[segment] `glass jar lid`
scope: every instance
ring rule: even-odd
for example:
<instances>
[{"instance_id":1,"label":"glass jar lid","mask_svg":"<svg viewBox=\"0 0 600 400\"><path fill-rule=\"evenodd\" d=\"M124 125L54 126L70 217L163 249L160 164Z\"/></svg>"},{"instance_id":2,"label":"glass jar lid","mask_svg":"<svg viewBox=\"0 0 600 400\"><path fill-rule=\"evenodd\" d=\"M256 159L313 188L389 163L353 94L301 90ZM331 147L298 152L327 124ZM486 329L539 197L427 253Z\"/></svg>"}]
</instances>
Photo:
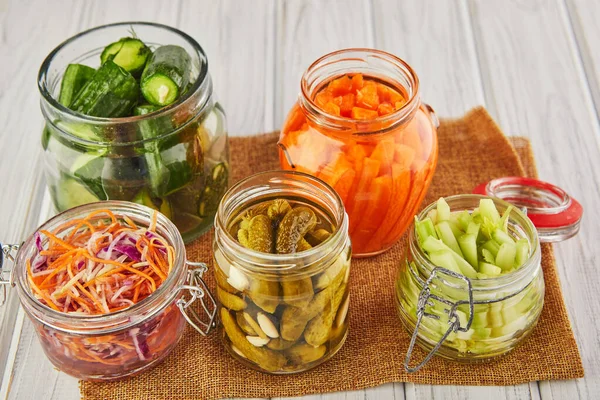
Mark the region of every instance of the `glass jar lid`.
<instances>
[{"instance_id":1,"label":"glass jar lid","mask_svg":"<svg viewBox=\"0 0 600 400\"><path fill-rule=\"evenodd\" d=\"M537 228L540 242L558 242L571 238L578 233L583 212L581 204L562 189L550 183L526 177L502 177L480 184L474 189L472 193L500 198L522 209Z\"/></svg>"}]
</instances>

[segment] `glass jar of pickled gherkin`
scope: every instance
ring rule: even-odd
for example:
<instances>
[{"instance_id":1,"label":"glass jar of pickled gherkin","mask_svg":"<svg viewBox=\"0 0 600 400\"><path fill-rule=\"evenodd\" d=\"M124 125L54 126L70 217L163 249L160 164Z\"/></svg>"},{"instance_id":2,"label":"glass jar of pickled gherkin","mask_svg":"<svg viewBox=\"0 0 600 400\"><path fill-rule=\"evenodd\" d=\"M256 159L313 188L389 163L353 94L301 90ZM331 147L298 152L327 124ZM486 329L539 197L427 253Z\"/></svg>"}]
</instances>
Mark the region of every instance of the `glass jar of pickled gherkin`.
<instances>
[{"instance_id":1,"label":"glass jar of pickled gherkin","mask_svg":"<svg viewBox=\"0 0 600 400\"><path fill-rule=\"evenodd\" d=\"M229 157L225 113L215 98L206 55L196 40L177 29L154 23L128 22L101 26L78 34L59 45L46 58L40 68L38 82L41 98L41 108L45 121L42 140L45 177L56 209L60 212L76 206L102 200L121 200L130 201L159 210L176 224L185 242L189 242L211 228L220 199L228 187L228 165ZM174 102L162 108L144 104L145 100L140 96L133 116L115 117L101 117L86 115L66 107L61 97L69 66L76 65L93 72L101 63L101 54L106 45L127 36L132 36L143 41L152 52L163 45L173 45L184 49L190 59L189 84ZM109 108L117 103L117 98L102 104Z\"/></svg>"},{"instance_id":2,"label":"glass jar of pickled gherkin","mask_svg":"<svg viewBox=\"0 0 600 400\"><path fill-rule=\"evenodd\" d=\"M437 267L426 254L419 243L416 224L410 228L405 260L401 263L396 282L396 303L402 324L413 337L404 367L410 372L418 370L435 354L448 359L464 362L476 362L488 360L510 352L531 334L538 321L543 305L545 288L541 260L540 240L535 226L525 214L515 207L508 214L507 234L514 240L526 241L527 253L521 266L498 276L479 275L470 279L461 274ZM446 201L452 211L474 211L484 196L467 194L447 197ZM430 353L426 358L414 367L409 366L410 357L415 343ZM511 204L499 198L491 198L501 216ZM419 222L434 213L437 204L433 202L416 217Z\"/></svg>"},{"instance_id":3,"label":"glass jar of pickled gherkin","mask_svg":"<svg viewBox=\"0 0 600 400\"><path fill-rule=\"evenodd\" d=\"M219 207L215 221L214 258L220 321L220 332L225 347L237 360L257 370L275 374L288 374L307 370L328 360L342 347L347 334L349 297L348 288L351 254L347 217L340 198L332 188L318 179L302 173L274 171L254 175L233 186L225 195Z\"/></svg>"}]
</instances>

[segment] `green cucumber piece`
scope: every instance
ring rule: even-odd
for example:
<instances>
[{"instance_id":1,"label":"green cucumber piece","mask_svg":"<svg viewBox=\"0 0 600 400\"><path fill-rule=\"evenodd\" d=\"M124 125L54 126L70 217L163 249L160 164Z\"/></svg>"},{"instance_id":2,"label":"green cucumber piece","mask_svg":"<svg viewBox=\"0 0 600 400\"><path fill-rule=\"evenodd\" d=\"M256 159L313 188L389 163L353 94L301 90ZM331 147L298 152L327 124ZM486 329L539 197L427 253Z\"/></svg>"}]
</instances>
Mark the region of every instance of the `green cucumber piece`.
<instances>
[{"instance_id":1,"label":"green cucumber piece","mask_svg":"<svg viewBox=\"0 0 600 400\"><path fill-rule=\"evenodd\" d=\"M436 239L438 238L435 229L434 225L430 218L426 218L422 221L418 221L415 215L415 227L419 240L421 244L429 237L433 237Z\"/></svg>"},{"instance_id":2,"label":"green cucumber piece","mask_svg":"<svg viewBox=\"0 0 600 400\"><path fill-rule=\"evenodd\" d=\"M438 223L442 221L449 221L450 219L450 208L449 206L443 197L440 197L437 201L437 219Z\"/></svg>"},{"instance_id":3,"label":"green cucumber piece","mask_svg":"<svg viewBox=\"0 0 600 400\"><path fill-rule=\"evenodd\" d=\"M210 174L207 179L206 185L198 209L198 215L201 217L206 217L214 215L218 207L220 201L228 186L228 169L226 164L222 162L213 167Z\"/></svg>"},{"instance_id":4,"label":"green cucumber piece","mask_svg":"<svg viewBox=\"0 0 600 400\"><path fill-rule=\"evenodd\" d=\"M95 142L102 141L101 137L98 133L96 128L89 124L83 123L73 123L60 121L56 121L55 124L59 129L72 135L80 138L87 141Z\"/></svg>"},{"instance_id":5,"label":"green cucumber piece","mask_svg":"<svg viewBox=\"0 0 600 400\"><path fill-rule=\"evenodd\" d=\"M476 240L477 236L472 234L464 234L458 238L458 243L463 254L465 259L470 263L473 268L478 268L478 262L477 245Z\"/></svg>"},{"instance_id":6,"label":"green cucumber piece","mask_svg":"<svg viewBox=\"0 0 600 400\"><path fill-rule=\"evenodd\" d=\"M464 257L461 251L455 236L450 225L447 221L440 221L435 227L437 233L439 238L449 247L461 257Z\"/></svg>"},{"instance_id":7,"label":"green cucumber piece","mask_svg":"<svg viewBox=\"0 0 600 400\"><path fill-rule=\"evenodd\" d=\"M150 49L140 40L135 38L127 37L121 39L117 42L112 43L105 48L101 54L101 64L104 64L106 61L111 60L116 64L134 76L139 76L142 72L146 64L148 59L152 53Z\"/></svg>"},{"instance_id":8,"label":"green cucumber piece","mask_svg":"<svg viewBox=\"0 0 600 400\"><path fill-rule=\"evenodd\" d=\"M81 205L99 201L99 198L97 197L83 185L72 178L62 176L55 188L51 188L54 192L54 199L55 205L58 211L63 211Z\"/></svg>"},{"instance_id":9,"label":"green cucumber piece","mask_svg":"<svg viewBox=\"0 0 600 400\"><path fill-rule=\"evenodd\" d=\"M101 175L104 165L103 153L89 152L80 155L71 166L70 173L77 178L92 192L101 200L107 200L107 195L103 187Z\"/></svg>"},{"instance_id":10,"label":"green cucumber piece","mask_svg":"<svg viewBox=\"0 0 600 400\"><path fill-rule=\"evenodd\" d=\"M502 269L503 271L507 271L513 268L515 261L517 249L515 244L507 243L503 243L500 248L496 257L496 265Z\"/></svg>"},{"instance_id":11,"label":"green cucumber piece","mask_svg":"<svg viewBox=\"0 0 600 400\"><path fill-rule=\"evenodd\" d=\"M70 107L74 111L90 116L103 117L121 117L129 115L138 100L139 88L136 80L131 74L110 60L108 60L101 66L79 92Z\"/></svg>"},{"instance_id":12,"label":"green cucumber piece","mask_svg":"<svg viewBox=\"0 0 600 400\"><path fill-rule=\"evenodd\" d=\"M145 104L143 105L139 105L134 108L134 115L136 116L140 116L148 114L157 111L161 109L161 107L154 105L149 104Z\"/></svg>"},{"instance_id":13,"label":"green cucumber piece","mask_svg":"<svg viewBox=\"0 0 600 400\"><path fill-rule=\"evenodd\" d=\"M141 81L141 90L144 97L150 104L164 106L171 104L177 100L186 87L190 79L191 63L191 58L185 49L179 46L172 45L168 45L157 48L148 62L142 74Z\"/></svg>"},{"instance_id":14,"label":"green cucumber piece","mask_svg":"<svg viewBox=\"0 0 600 400\"><path fill-rule=\"evenodd\" d=\"M61 85L58 102L66 107L70 107L71 104L76 96L83 87L92 77L96 71L92 68L88 66L80 64L69 64L66 69L61 82Z\"/></svg>"}]
</instances>

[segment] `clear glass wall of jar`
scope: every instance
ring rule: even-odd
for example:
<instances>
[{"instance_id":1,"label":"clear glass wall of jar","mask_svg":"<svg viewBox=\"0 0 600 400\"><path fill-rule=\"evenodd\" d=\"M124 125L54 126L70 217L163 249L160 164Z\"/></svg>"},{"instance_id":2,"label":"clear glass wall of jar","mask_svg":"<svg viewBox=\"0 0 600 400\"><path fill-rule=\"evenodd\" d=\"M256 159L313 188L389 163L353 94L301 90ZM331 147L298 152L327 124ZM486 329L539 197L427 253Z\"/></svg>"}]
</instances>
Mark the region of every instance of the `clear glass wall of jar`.
<instances>
[{"instance_id":1,"label":"clear glass wall of jar","mask_svg":"<svg viewBox=\"0 0 600 400\"><path fill-rule=\"evenodd\" d=\"M215 99L206 56L199 44L185 33L163 25L148 23L120 23L99 27L83 32L67 40L52 51L41 66L38 85L41 95L41 109L46 122L42 137L45 176L56 210L62 211L75 206L100 200L124 200L136 202L159 210L175 222L186 243L197 237L212 226L218 203L228 186L228 146L225 114ZM131 30L151 48L166 44L182 46L192 57L191 85L185 94L175 103L147 115L117 118L97 118L74 112L57 101L63 75L68 64L75 63L98 67L102 48L122 37L131 35Z\"/></svg>"},{"instance_id":2,"label":"clear glass wall of jar","mask_svg":"<svg viewBox=\"0 0 600 400\"><path fill-rule=\"evenodd\" d=\"M216 306L200 277L207 267L187 262L184 244L176 227L165 216L158 214L156 232L166 239L173 248L175 256L171 272L165 281L151 296L123 310L101 315L74 315L60 312L40 303L35 297L28 281L27 262L39 253L37 246L45 246L46 238L36 245L36 236L29 237L19 248L11 274L11 280L16 287L22 306L32 322L45 354L56 368L79 379L100 381L117 379L136 374L153 366L162 361L176 345L182 336L187 320L202 334L206 334L212 325L216 312ZM125 202L106 201L79 206L57 215L38 229L51 231L74 219L81 219L96 211L108 209L118 217L126 215L140 227L150 227L154 211L144 206ZM213 314L199 316L200 320L186 314L186 308L192 304L191 299L199 299ZM108 218L105 214L98 214L92 221ZM192 296L186 291L195 292Z\"/></svg>"},{"instance_id":3,"label":"clear glass wall of jar","mask_svg":"<svg viewBox=\"0 0 600 400\"><path fill-rule=\"evenodd\" d=\"M342 199L349 217L349 230L355 256L371 256L385 251L397 242L410 224L429 186L436 166L438 153L436 130L437 120L431 108L420 101L418 77L411 67L400 59L388 53L370 49L347 49L328 54L313 63L303 75L299 99L290 112L282 128L279 142L281 167L285 169L308 173L318 177L334 187ZM328 106L338 111L350 106L361 97L362 106L373 109L358 108L365 116L353 113L340 116L324 111ZM320 96L325 89L331 89L331 102L324 105ZM378 115L377 105L395 109L387 114ZM346 85L348 94L336 96ZM373 118L361 119L373 114Z\"/></svg>"},{"instance_id":4,"label":"clear glass wall of jar","mask_svg":"<svg viewBox=\"0 0 600 400\"><path fill-rule=\"evenodd\" d=\"M239 361L257 370L277 374L295 373L307 370L329 359L340 349L346 338L348 326L347 317L349 303L348 282L351 256L350 241L347 234L348 220L339 197L332 189L321 181L307 175L293 172L275 171L254 175L238 183L227 192L219 208L215 224L214 256L222 340L227 350ZM330 237L320 244L307 250L291 254L271 254L254 251L242 246L235 238L235 223L250 206L275 199L286 199L320 209L334 228Z\"/></svg>"},{"instance_id":5,"label":"clear glass wall of jar","mask_svg":"<svg viewBox=\"0 0 600 400\"><path fill-rule=\"evenodd\" d=\"M537 231L531 221L517 209L512 210L508 228L512 238L524 238L528 240L531 251L529 258L519 269L501 276L485 279L471 279L474 313L470 328L466 332L452 331L435 354L455 361L470 362L484 361L508 353L521 343L532 331L536 325L543 306L545 285L541 265L541 253ZM419 245L414 228L410 229L405 261L401 263L396 283L396 301L401 322L411 336L415 330L420 294L436 266L429 260ZM431 303L424 310L440 318L422 317L416 343L429 352L433 349L450 327L449 305L430 298ZM469 291L464 281L440 273L429 286L430 293L453 303L463 301L456 310L461 327L466 327L469 316ZM486 197L477 195L458 195L445 198L452 211L472 210L479 206L480 199ZM501 199L492 198L501 215L510 204ZM418 219L426 218L428 212L437 206L434 202L419 214Z\"/></svg>"}]
</instances>

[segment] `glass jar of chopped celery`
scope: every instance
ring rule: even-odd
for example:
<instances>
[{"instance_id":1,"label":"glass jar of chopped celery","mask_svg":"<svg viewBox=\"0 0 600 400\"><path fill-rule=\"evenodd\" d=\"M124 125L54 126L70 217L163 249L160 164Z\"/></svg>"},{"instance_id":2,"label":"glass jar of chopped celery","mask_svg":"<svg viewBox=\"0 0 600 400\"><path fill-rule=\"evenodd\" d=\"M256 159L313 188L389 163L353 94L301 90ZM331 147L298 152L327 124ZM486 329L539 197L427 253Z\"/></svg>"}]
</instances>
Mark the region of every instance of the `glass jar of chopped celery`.
<instances>
[{"instance_id":1,"label":"glass jar of chopped celery","mask_svg":"<svg viewBox=\"0 0 600 400\"><path fill-rule=\"evenodd\" d=\"M104 200L125 200L141 204L160 211L175 223L185 242L190 242L212 226L218 204L228 185L229 157L225 113L215 98L206 55L198 43L188 35L176 29L159 24L135 22L105 25L81 33L63 42L48 55L40 68L38 84L41 95L41 108L46 122L42 136L45 176L56 210L61 211L83 204Z\"/></svg>"},{"instance_id":2,"label":"glass jar of chopped celery","mask_svg":"<svg viewBox=\"0 0 600 400\"><path fill-rule=\"evenodd\" d=\"M543 306L544 294L544 283L538 234L532 222L523 212L501 199L477 195L458 195L440 199L423 210L415 219L415 223L410 230L405 261L401 264L396 283L396 301L401 322L413 337L406 361L406 369L411 372L420 368L429 358L421 362L411 361L412 346L416 343L430 353L457 361L476 362L500 356L514 349L530 334L537 323Z\"/></svg>"},{"instance_id":3,"label":"glass jar of chopped celery","mask_svg":"<svg viewBox=\"0 0 600 400\"><path fill-rule=\"evenodd\" d=\"M341 199L332 188L319 180L303 173L274 171L254 175L233 186L225 195L219 207L215 223L214 255L221 334L225 347L236 359L254 369L275 374L287 374L305 371L326 361L340 349L346 338L348 327L349 289L348 284L351 254L347 217Z\"/></svg>"}]
</instances>

